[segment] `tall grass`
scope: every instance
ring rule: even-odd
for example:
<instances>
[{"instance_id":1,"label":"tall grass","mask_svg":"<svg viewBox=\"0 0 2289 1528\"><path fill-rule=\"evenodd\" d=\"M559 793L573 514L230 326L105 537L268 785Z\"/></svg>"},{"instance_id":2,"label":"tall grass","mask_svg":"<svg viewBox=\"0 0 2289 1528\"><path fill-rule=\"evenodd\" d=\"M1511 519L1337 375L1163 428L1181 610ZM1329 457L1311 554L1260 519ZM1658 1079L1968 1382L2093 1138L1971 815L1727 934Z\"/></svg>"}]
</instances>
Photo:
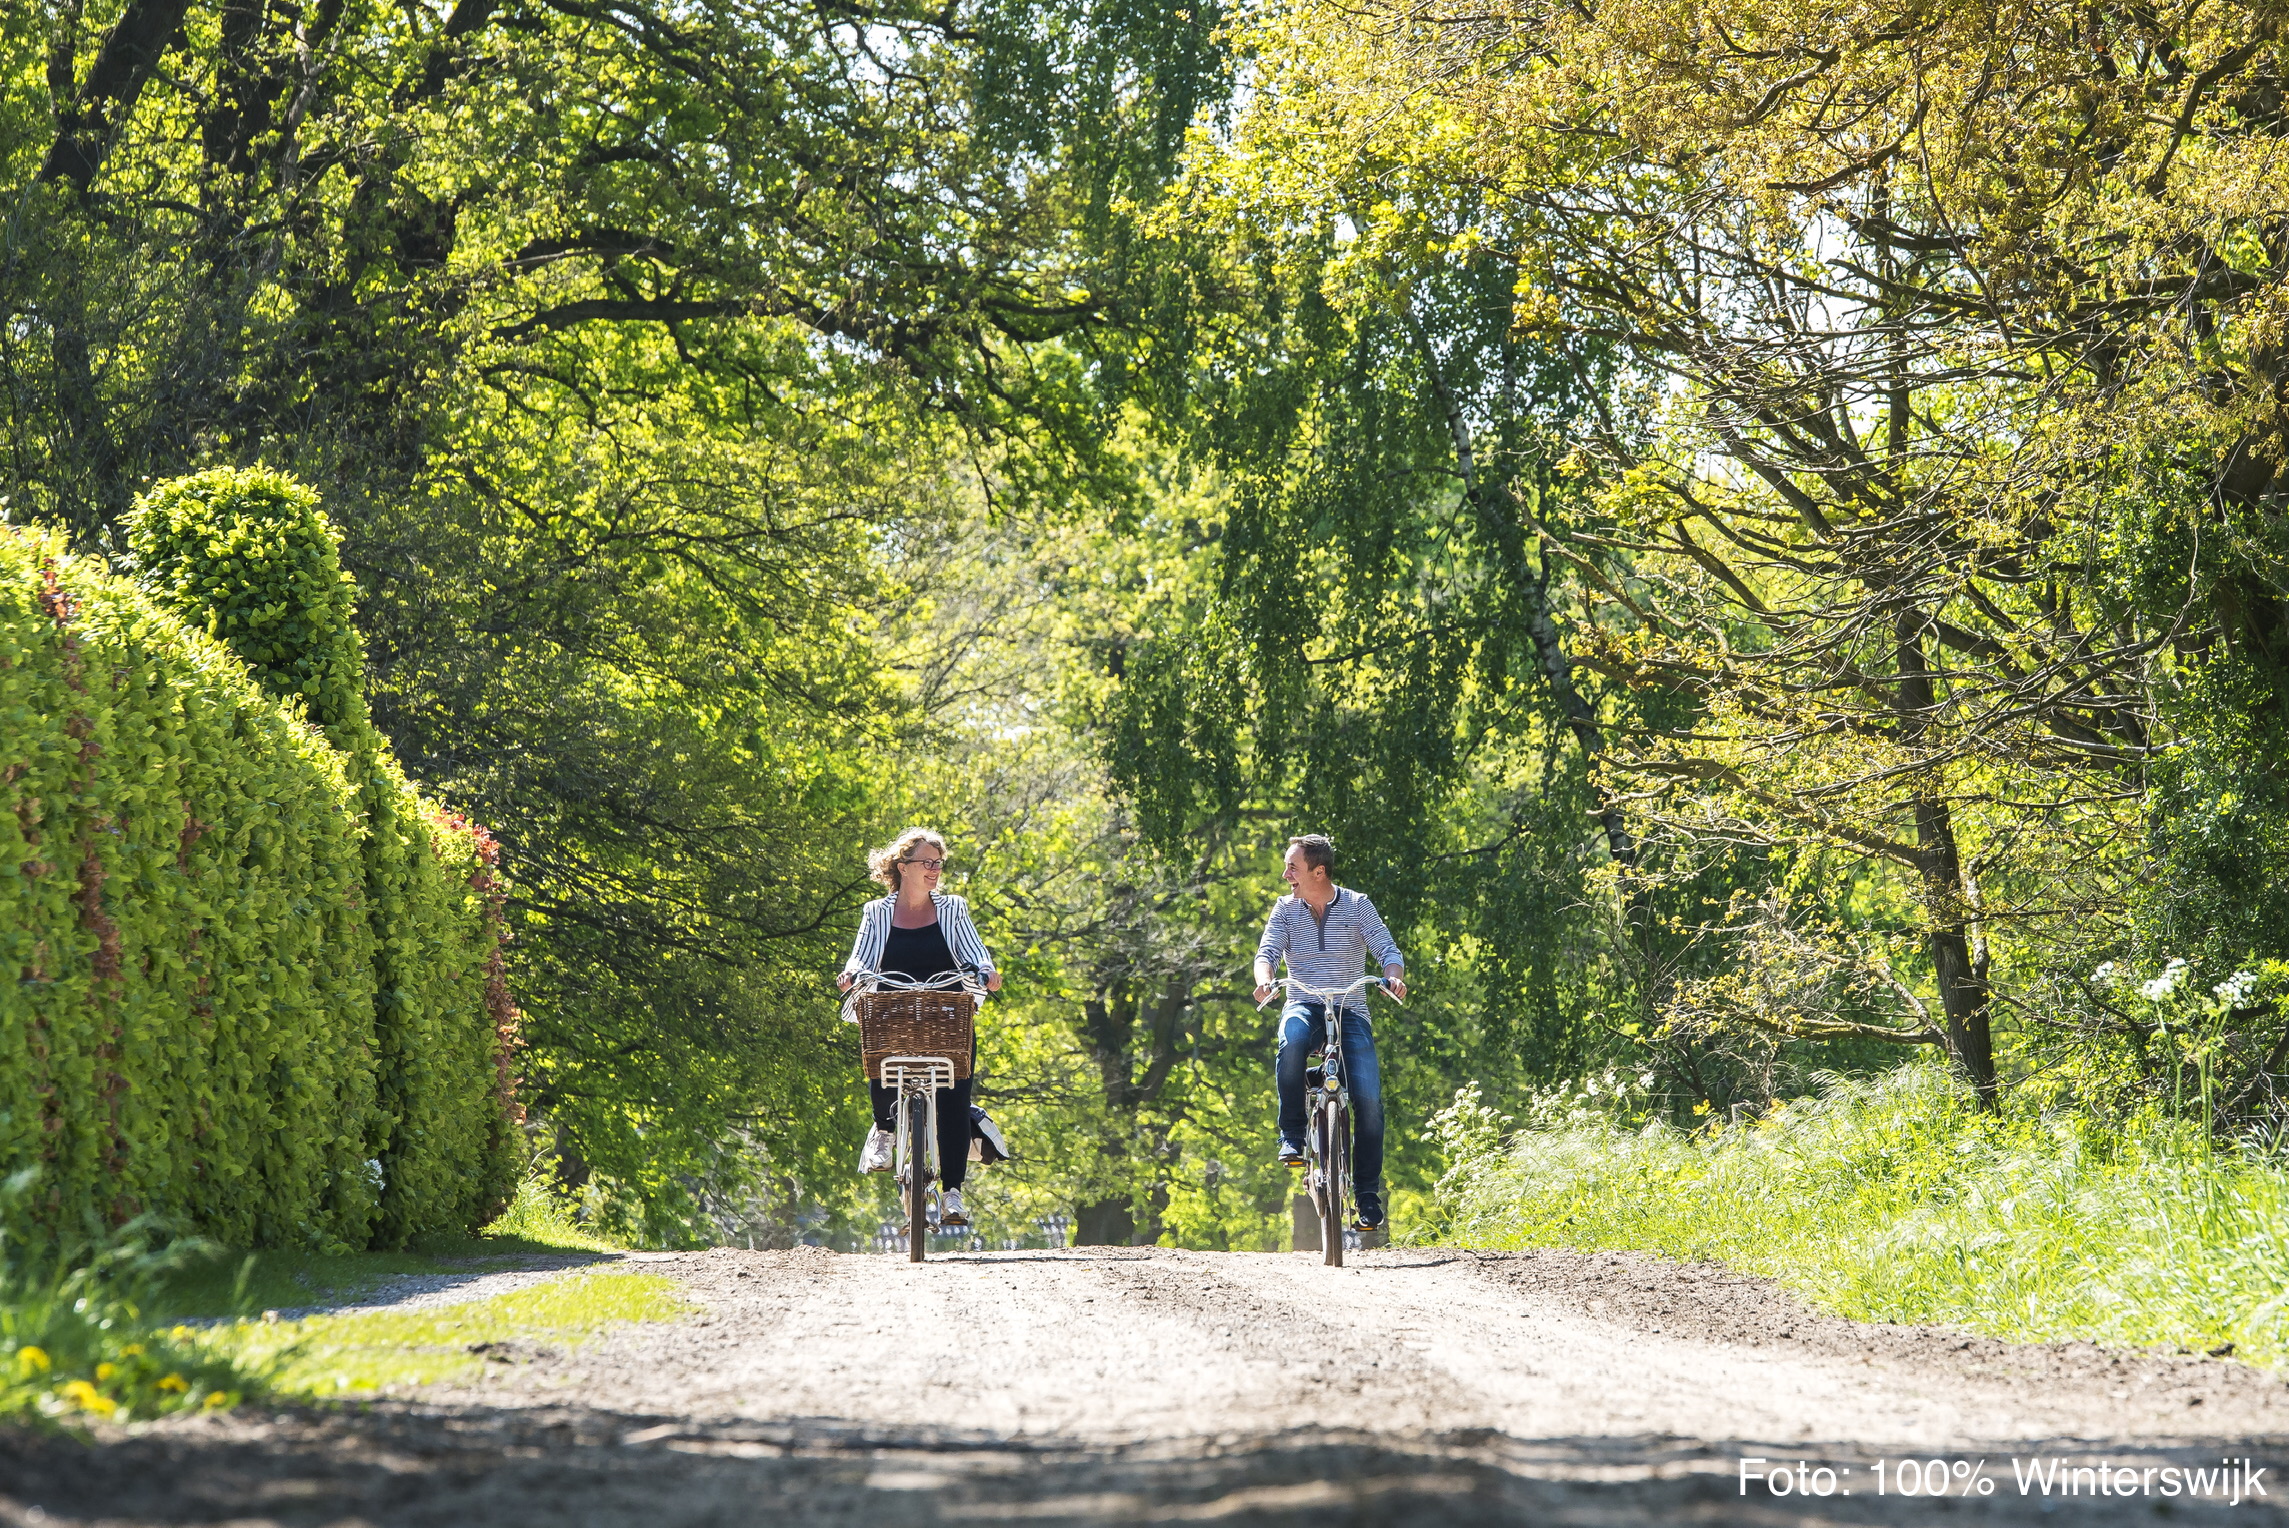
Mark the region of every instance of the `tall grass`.
<instances>
[{"instance_id":1,"label":"tall grass","mask_svg":"<svg viewBox=\"0 0 2289 1528\"><path fill-rule=\"evenodd\" d=\"M482 1236L501 1241L515 1241L552 1249L606 1252L627 1250L623 1244L602 1235L579 1220L574 1205L537 1173L528 1173L520 1182L510 1202L500 1215L483 1229Z\"/></svg>"},{"instance_id":2,"label":"tall grass","mask_svg":"<svg viewBox=\"0 0 2289 1528\"><path fill-rule=\"evenodd\" d=\"M1635 1249L1771 1275L1824 1308L1853 1318L1942 1323L2013 1339L2087 1338L2112 1344L2223 1348L2265 1365L2289 1365L2289 1167L2261 1155L2214 1148L2200 1128L2155 1117L2116 1127L2074 1114L1979 1115L1963 1091L1931 1067L1911 1066L1871 1082L1833 1084L1823 1097L1794 1102L1753 1123L1690 1133L1583 1109L1517 1133L1470 1094L1439 1118L1453 1166L1440 1188L1441 1241L1478 1246Z\"/></svg>"},{"instance_id":3,"label":"tall grass","mask_svg":"<svg viewBox=\"0 0 2289 1528\"><path fill-rule=\"evenodd\" d=\"M227 1405L238 1399L248 1380L235 1363L203 1346L195 1333L152 1319L149 1301L169 1273L199 1248L189 1244L162 1245L148 1222L134 1222L95 1246L73 1250L31 1245L0 1230L0 1422L143 1417L176 1410ZM0 1197L28 1192L34 1175L21 1172L0 1187Z\"/></svg>"}]
</instances>

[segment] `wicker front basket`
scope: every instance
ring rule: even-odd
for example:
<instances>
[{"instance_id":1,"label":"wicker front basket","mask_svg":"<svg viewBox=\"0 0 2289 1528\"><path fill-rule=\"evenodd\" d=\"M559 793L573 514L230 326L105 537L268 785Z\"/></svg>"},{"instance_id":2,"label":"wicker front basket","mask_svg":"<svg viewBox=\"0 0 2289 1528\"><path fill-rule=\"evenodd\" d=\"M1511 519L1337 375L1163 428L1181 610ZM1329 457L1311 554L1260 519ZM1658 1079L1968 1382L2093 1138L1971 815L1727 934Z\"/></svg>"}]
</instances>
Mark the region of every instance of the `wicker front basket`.
<instances>
[{"instance_id":1,"label":"wicker front basket","mask_svg":"<svg viewBox=\"0 0 2289 1528\"><path fill-rule=\"evenodd\" d=\"M863 1070L868 1079L879 1083L882 1061L892 1055L941 1056L952 1060L956 1081L971 1075L975 1000L966 990L863 993L852 999L860 1026Z\"/></svg>"}]
</instances>

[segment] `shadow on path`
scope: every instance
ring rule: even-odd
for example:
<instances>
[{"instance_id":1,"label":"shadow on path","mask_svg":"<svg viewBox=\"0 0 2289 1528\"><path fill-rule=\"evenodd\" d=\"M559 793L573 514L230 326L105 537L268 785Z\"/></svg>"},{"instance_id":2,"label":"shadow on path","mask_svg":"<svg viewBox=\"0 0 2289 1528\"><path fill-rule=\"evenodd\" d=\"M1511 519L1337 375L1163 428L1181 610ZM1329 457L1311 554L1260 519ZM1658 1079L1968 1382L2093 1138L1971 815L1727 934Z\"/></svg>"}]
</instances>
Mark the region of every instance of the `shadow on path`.
<instances>
[{"instance_id":1,"label":"shadow on path","mask_svg":"<svg viewBox=\"0 0 2289 1528\"><path fill-rule=\"evenodd\" d=\"M0 1525L67 1524L415 1528L728 1528L732 1525L1140 1524L1171 1523L1458 1528L1515 1524L2019 1522L2068 1514L2076 1525L2222 1517L2226 1507L2142 1495L2021 1496L2003 1448L1989 1462L1998 1490L1940 1500L1872 1495L1874 1455L1854 1444L1705 1443L1670 1438L1522 1440L1485 1432L1411 1436L1306 1430L1105 1448L1060 1441L862 1427L829 1419L715 1424L585 1410L442 1408L380 1402L370 1407L241 1412L81 1440L0 1430ZM2041 1450L2049 1460L2214 1467L2223 1456L2252 1456L2273 1493L2238 1510L2271 1521L2289 1487L2265 1445L2221 1441L2202 1447L2110 1450L2062 1443ZM1810 1500L1739 1488L1741 1455L1849 1466L1852 1495Z\"/></svg>"}]
</instances>

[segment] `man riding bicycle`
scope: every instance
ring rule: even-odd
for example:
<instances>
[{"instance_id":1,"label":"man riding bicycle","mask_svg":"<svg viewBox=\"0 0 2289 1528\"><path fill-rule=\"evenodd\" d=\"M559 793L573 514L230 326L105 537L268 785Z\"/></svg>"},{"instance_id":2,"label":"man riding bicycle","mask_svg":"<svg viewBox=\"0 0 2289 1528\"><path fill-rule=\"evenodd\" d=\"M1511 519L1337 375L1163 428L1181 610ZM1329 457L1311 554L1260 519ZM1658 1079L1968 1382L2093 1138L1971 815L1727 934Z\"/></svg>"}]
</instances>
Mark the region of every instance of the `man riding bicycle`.
<instances>
[{"instance_id":1,"label":"man riding bicycle","mask_svg":"<svg viewBox=\"0 0 2289 1528\"><path fill-rule=\"evenodd\" d=\"M1283 880L1293 889L1274 904L1254 960L1257 1003L1266 1002L1274 989L1276 964L1285 960L1288 976L1305 986L1338 991L1359 981L1366 956L1375 957L1394 997L1404 1000L1403 957L1368 897L1332 880L1333 844L1324 834L1310 834L1291 839L1284 855ZM1342 1043L1354 1124L1353 1171L1361 1232L1378 1230L1384 1221L1381 1178L1384 1124L1379 1068L1364 994L1340 1007ZM1281 1015L1275 1073L1279 1102L1279 1159L1292 1167L1304 1163L1306 1060L1313 1041L1324 1032L1325 1004L1299 995L1286 1004Z\"/></svg>"}]
</instances>

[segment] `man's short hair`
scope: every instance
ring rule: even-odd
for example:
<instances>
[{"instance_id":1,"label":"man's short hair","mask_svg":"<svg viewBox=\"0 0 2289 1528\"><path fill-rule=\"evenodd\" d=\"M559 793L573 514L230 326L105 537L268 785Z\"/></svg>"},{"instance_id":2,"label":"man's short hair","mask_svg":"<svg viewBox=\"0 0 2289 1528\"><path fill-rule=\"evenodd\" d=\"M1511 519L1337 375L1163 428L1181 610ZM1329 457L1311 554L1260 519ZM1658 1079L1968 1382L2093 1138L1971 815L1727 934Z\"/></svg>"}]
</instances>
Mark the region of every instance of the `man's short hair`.
<instances>
[{"instance_id":1,"label":"man's short hair","mask_svg":"<svg viewBox=\"0 0 2289 1528\"><path fill-rule=\"evenodd\" d=\"M1288 849L1301 849L1303 861L1308 868L1327 869L1332 867L1335 857L1335 849L1331 839L1327 835L1314 833L1291 838L1288 842Z\"/></svg>"}]
</instances>

